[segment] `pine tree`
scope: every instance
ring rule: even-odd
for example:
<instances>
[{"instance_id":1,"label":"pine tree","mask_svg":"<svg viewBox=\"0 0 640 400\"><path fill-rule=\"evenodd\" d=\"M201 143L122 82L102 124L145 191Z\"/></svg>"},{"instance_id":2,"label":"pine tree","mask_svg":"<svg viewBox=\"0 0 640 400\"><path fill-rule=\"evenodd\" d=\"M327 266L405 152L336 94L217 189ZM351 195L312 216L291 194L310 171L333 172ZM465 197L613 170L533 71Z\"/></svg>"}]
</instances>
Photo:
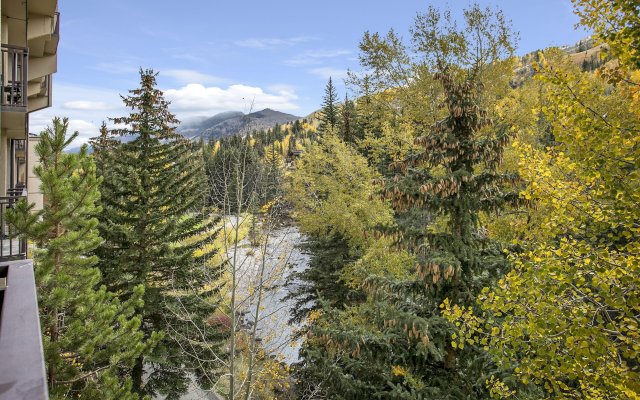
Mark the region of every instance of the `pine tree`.
<instances>
[{"instance_id":1,"label":"pine tree","mask_svg":"<svg viewBox=\"0 0 640 400\"><path fill-rule=\"evenodd\" d=\"M103 286L99 286L101 278L97 257L88 255L102 242L97 229L98 221L94 216L99 210L96 205L100 195L98 189L99 182L94 164L84 145L78 154L65 153L65 149L78 137L78 131L67 137L68 120L55 118L52 126L43 131L36 149L40 164L33 171L41 181L41 188L45 201L43 209L32 213L33 208L23 201L7 213L7 219L38 247L34 252L36 279L50 396L54 399L72 398L85 399L138 399L137 395L131 392L132 383L130 378L122 379L119 374L120 368L130 366L146 349L140 330L141 318L134 315L135 307L142 305L143 285L132 286L129 298L122 303Z\"/></svg>"},{"instance_id":2,"label":"pine tree","mask_svg":"<svg viewBox=\"0 0 640 400\"><path fill-rule=\"evenodd\" d=\"M112 119L115 123L125 127L109 132L110 137L125 136L133 140L114 142L100 139L94 142L103 182L101 186L103 211L99 216L101 233L105 240L96 252L101 258L100 266L109 287L126 299L132 295L133 287L145 285L144 306L139 310L143 323L141 329L146 338L160 332L165 336L150 354L139 356L131 372L136 392L147 395L163 394L168 399L176 399L186 391L191 378L184 367L190 361L181 347L197 353L198 346L214 346L218 337L215 331L203 325L201 332L191 332L194 326L180 321L186 311L192 320L201 323L212 310L199 306L207 303L198 301L199 296L206 297L209 289L203 288L204 282L220 272L206 268L206 258L210 256L206 251L193 252L202 248L216 222L206 212L204 207L207 185L201 154L192 144L175 132L176 118L171 114L160 90L156 89L156 74L151 70L140 71L140 87L130 91L130 95L123 98L125 105L133 111L129 116ZM197 378L204 369L213 369L205 361L189 369Z\"/></svg>"},{"instance_id":3,"label":"pine tree","mask_svg":"<svg viewBox=\"0 0 640 400\"><path fill-rule=\"evenodd\" d=\"M324 94L320 120L319 131L324 133L328 130L337 128L339 118L337 106L337 93L330 77L325 89L325 96Z\"/></svg>"},{"instance_id":4,"label":"pine tree","mask_svg":"<svg viewBox=\"0 0 640 400\"><path fill-rule=\"evenodd\" d=\"M341 138L347 143L354 143L358 139L360 139L360 131L357 125L357 116L354 102L349 99L347 95L345 95L345 100L340 108L339 129Z\"/></svg>"}]
</instances>

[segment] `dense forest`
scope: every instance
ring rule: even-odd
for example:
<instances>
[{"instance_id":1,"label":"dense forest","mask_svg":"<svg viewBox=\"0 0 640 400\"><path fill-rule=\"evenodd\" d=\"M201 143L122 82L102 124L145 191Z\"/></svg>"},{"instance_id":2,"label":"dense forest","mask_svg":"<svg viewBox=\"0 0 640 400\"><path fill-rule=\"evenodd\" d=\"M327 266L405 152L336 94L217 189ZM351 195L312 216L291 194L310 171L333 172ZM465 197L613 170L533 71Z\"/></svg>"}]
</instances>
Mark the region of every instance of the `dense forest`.
<instances>
[{"instance_id":1,"label":"dense forest","mask_svg":"<svg viewBox=\"0 0 640 400\"><path fill-rule=\"evenodd\" d=\"M154 70L140 70L140 85L122 98L131 114L118 117L78 153L65 152L78 133L69 134L67 119L54 119L36 147L39 163L35 170L47 202L40 212L23 201L7 212L7 218L33 245L49 391L52 399L178 399L186 394L215 399L639 399L640 391L640 10L636 0L573 0L575 13L595 37L579 44L588 55L580 59L554 47L517 58L517 34L501 10L470 5L457 22L449 11L431 7L416 15L407 41L396 33L365 32L358 50L363 73L350 73L344 98L329 79L320 111L302 120L211 140L185 138L175 131L179 122L158 87Z\"/></svg>"}]
</instances>

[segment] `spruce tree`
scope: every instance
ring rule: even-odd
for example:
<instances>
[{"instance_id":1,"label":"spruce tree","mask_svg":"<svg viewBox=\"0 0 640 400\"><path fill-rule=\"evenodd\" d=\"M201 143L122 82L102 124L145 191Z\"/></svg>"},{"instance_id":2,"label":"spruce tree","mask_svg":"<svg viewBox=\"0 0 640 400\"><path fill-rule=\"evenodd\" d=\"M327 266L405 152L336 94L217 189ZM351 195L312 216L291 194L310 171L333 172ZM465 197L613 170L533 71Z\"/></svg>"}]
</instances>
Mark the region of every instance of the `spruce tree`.
<instances>
[{"instance_id":1,"label":"spruce tree","mask_svg":"<svg viewBox=\"0 0 640 400\"><path fill-rule=\"evenodd\" d=\"M492 126L486 112L479 105L480 88L472 72L464 81L457 81L447 69L434 76L443 85L446 117L433 125L414 141L419 150L405 160L395 163L396 177L390 181L385 195L398 214L416 215L416 209L430 217L406 227L398 217L398 227L386 234L397 239L399 247L413 255L416 260L415 276L402 280L372 279L365 284L365 289L370 295L370 301L341 313L327 312L326 318L333 322L311 327L313 340L307 342L307 365L303 375L313 381L323 381L328 394L340 398L432 398L437 399L488 398L483 382L492 374L500 372L477 346L453 347L451 339L456 330L441 314L440 307L446 301L464 307L474 307L476 297L482 288L491 284L506 271L508 265L501 248L484 234L480 225L480 214L496 211L518 199L518 194L505 189L514 176L498 172L497 168L509 136L505 126ZM346 323L354 315L367 319L372 326L350 325Z\"/></svg>"},{"instance_id":2,"label":"spruce tree","mask_svg":"<svg viewBox=\"0 0 640 400\"><path fill-rule=\"evenodd\" d=\"M310 317L308 335L302 347L299 380L311 390L333 399L477 399L490 397L483 381L493 373L506 372L493 365L479 343L467 343L462 348L451 345L457 328L442 316L440 307L448 303L472 308L481 288L494 282L506 269L507 263L499 244L489 239L480 219L518 198L507 188L514 177L498 173L498 165L508 137L506 124L493 125L487 111L494 109L495 102L508 87L503 72L513 70L502 58L513 52L509 24L500 13L474 5L463 12L465 26L459 29L450 12L440 12L430 6L427 12L416 16L410 49L392 30L387 36L366 33L361 44L363 68L372 72L355 81L364 96L357 103L365 139L359 146L386 179L385 196L395 211L395 227L377 230L382 243L396 243L377 255L368 251L354 265L364 279L353 281L349 264L339 279L355 283L367 296L365 301L339 309L329 304ZM398 266L410 266L399 275L388 274Z\"/></svg>"},{"instance_id":3,"label":"spruce tree","mask_svg":"<svg viewBox=\"0 0 640 400\"><path fill-rule=\"evenodd\" d=\"M170 111L161 91L156 88L156 74L151 70L140 70L140 87L130 91L130 95L122 97L126 106L132 110L129 116L112 119L121 127L108 133L110 138L127 137L128 141L115 141L105 137L94 141L103 182L101 186L103 211L99 216L100 222L99 229L105 240L96 252L101 258L100 268L110 289L118 292L124 300L132 296L134 287L145 285L144 307L138 309L143 321L141 330L147 338L159 333L164 336L151 353L138 357L131 372L136 392L146 395L164 394L167 399L176 399L187 390L190 378L188 371L196 377L203 375L203 370L216 368L206 362L192 363L188 357L198 353L199 347L210 348L219 342L217 332L204 324L207 314L215 311L204 307L207 302L198 300L211 294L204 284L221 272L212 270L206 266L207 251L201 251L216 222L204 210L207 187L201 152L194 149L191 143L174 131L178 121ZM200 332L193 332L195 324L183 322L180 318L188 318L201 327Z\"/></svg>"},{"instance_id":4,"label":"spruce tree","mask_svg":"<svg viewBox=\"0 0 640 400\"><path fill-rule=\"evenodd\" d=\"M325 89L325 94L323 98L320 120L319 131L323 133L330 129L335 129L337 126L339 118L337 104L337 93L330 77Z\"/></svg>"},{"instance_id":5,"label":"spruce tree","mask_svg":"<svg viewBox=\"0 0 640 400\"><path fill-rule=\"evenodd\" d=\"M357 124L357 115L354 102L349 99L347 95L345 95L345 100L340 109L339 124L339 132L342 139L348 143L355 143L357 139L361 138L359 134L359 130Z\"/></svg>"},{"instance_id":6,"label":"spruce tree","mask_svg":"<svg viewBox=\"0 0 640 400\"><path fill-rule=\"evenodd\" d=\"M501 173L497 169L510 136L506 125L493 125L486 111L480 107L481 88L473 71L462 81L456 81L449 69L435 74L435 79L442 83L444 94L443 106L449 114L414 142L421 149L408 160L395 165L402 178L386 192L398 211L418 209L426 211L435 219L434 223L443 223L443 229L405 230L401 243L417 257L417 280L398 283L409 290L409 295L390 296L398 311L407 310L407 306L417 301L418 306L410 313L400 312L394 317L395 327L405 324L418 327L420 334L412 338L435 344L422 362L431 362L430 366L421 371L428 385L440 388L451 383L452 376L457 376L462 393L472 386L475 393L483 393L482 387L474 387L488 371L483 353L473 346L466 349L453 347L449 340L453 332L438 310L445 300L464 307L475 306L476 297L484 287L489 286L507 271L508 264L500 246L489 239L479 223L481 214L488 215L518 202L518 194L508 188L517 177L513 174Z\"/></svg>"},{"instance_id":7,"label":"spruce tree","mask_svg":"<svg viewBox=\"0 0 640 400\"><path fill-rule=\"evenodd\" d=\"M290 277L290 283L293 288L285 299L295 299L295 304L290 313L290 323L301 324L307 319L312 311L327 307L342 308L346 305L362 301L364 297L361 292L349 288L340 278L345 265L356 261L359 254L354 254L354 249L350 248L347 240L339 235L328 236L314 235L308 235L301 248L310 255L309 263L303 271L292 273Z\"/></svg>"},{"instance_id":8,"label":"spruce tree","mask_svg":"<svg viewBox=\"0 0 640 400\"><path fill-rule=\"evenodd\" d=\"M23 201L7 212L7 219L28 239L37 246L34 252L35 271L49 390L52 399L139 399L132 391L131 378L122 378L119 374L120 369L130 366L146 349L140 329L141 320L139 316L134 316L135 308L142 305L143 285L134 285L127 300L121 303L105 286L100 286L101 274L96 266L98 258L89 254L101 243L95 216L99 195L95 166L85 144L78 154L65 153L65 149L78 137L78 131L67 137L68 120L55 118L51 127L42 132L36 148L39 164L33 171L41 182L41 188L45 201L43 209L36 212Z\"/></svg>"}]
</instances>

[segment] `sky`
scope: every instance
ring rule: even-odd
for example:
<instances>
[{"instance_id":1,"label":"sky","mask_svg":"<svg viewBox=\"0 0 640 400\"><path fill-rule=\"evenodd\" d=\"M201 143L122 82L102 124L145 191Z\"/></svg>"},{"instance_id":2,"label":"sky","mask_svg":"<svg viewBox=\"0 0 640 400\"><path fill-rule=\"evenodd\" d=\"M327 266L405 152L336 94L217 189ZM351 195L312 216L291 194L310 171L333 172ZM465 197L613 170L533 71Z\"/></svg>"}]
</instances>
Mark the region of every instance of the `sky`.
<instances>
[{"instance_id":1,"label":"sky","mask_svg":"<svg viewBox=\"0 0 640 400\"><path fill-rule=\"evenodd\" d=\"M80 131L79 144L96 135L102 120L127 114L119 96L138 86L140 68L151 68L158 72L158 86L172 103L169 109L185 122L227 111L257 111L266 107L304 117L319 108L328 78L332 76L341 98L346 92L343 80L348 70L358 71L358 45L365 31L385 33L392 27L405 38L416 14L425 11L428 5L450 9L457 16L470 2L466 0L318 0L242 0L238 1L200 0L169 1L165 0L59 0L61 40L58 49L58 71L54 76L53 107L31 114L30 131L38 134L55 116L70 117L70 129ZM479 0L480 6L497 6L502 10L520 36L517 49L519 55L554 45L572 44L589 35L586 31L573 27L578 22L569 0Z\"/></svg>"}]
</instances>

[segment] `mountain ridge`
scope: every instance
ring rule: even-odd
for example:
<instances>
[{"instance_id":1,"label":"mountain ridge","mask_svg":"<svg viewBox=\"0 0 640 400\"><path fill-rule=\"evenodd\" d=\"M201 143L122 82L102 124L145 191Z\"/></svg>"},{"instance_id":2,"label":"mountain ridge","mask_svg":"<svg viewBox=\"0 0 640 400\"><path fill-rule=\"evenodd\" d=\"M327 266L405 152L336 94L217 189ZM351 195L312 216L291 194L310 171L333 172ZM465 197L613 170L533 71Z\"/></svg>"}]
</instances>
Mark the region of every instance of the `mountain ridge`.
<instances>
[{"instance_id":1,"label":"mountain ridge","mask_svg":"<svg viewBox=\"0 0 640 400\"><path fill-rule=\"evenodd\" d=\"M270 108L265 109L246 114L239 111L226 111L200 121L185 124L179 129L179 133L191 138L195 138L200 137L210 139L216 139L227 136L249 132L254 130L269 129L273 127L277 124L282 125L302 118L301 117L274 110Z\"/></svg>"}]
</instances>

